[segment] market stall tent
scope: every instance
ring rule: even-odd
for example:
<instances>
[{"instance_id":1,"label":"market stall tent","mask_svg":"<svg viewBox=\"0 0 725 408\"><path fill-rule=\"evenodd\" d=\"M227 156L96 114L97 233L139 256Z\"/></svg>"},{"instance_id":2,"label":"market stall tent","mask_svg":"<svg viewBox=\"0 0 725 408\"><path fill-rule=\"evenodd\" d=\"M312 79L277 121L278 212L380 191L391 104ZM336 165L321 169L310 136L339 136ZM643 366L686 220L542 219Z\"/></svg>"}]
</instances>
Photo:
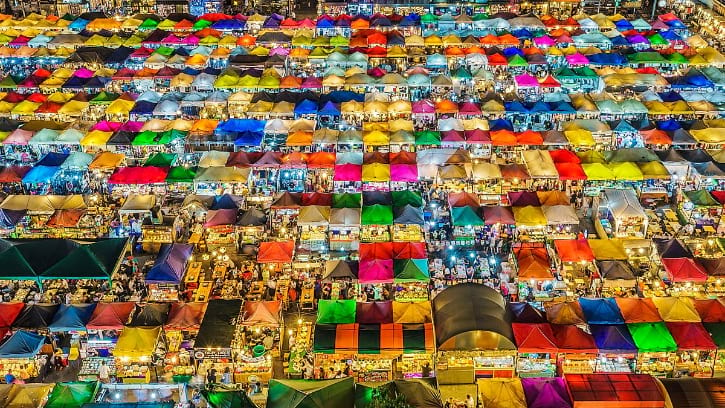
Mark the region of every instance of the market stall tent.
<instances>
[{"instance_id":1,"label":"market stall tent","mask_svg":"<svg viewBox=\"0 0 725 408\"><path fill-rule=\"evenodd\" d=\"M280 313L282 305L280 301L263 301L253 302L249 301L244 303L243 315L241 324L249 326L259 325L271 327L279 327L282 322Z\"/></svg>"},{"instance_id":2,"label":"market stall tent","mask_svg":"<svg viewBox=\"0 0 725 408\"><path fill-rule=\"evenodd\" d=\"M161 332L161 327L125 327L121 333L113 351L114 355L118 357L126 357L136 359L145 358L149 358L155 350L158 339Z\"/></svg>"},{"instance_id":3,"label":"market stall tent","mask_svg":"<svg viewBox=\"0 0 725 408\"><path fill-rule=\"evenodd\" d=\"M227 300L217 299L213 299L208 302L207 309L204 318L201 323L197 337L194 345L196 349L217 348L230 348L237 323L241 313L242 301L237 299Z\"/></svg>"},{"instance_id":4,"label":"market stall tent","mask_svg":"<svg viewBox=\"0 0 725 408\"><path fill-rule=\"evenodd\" d=\"M42 406L48 394L53 389L53 384L14 384L7 398L4 402L4 407L11 408L36 408Z\"/></svg>"},{"instance_id":5,"label":"market stall tent","mask_svg":"<svg viewBox=\"0 0 725 408\"><path fill-rule=\"evenodd\" d=\"M52 331L57 332L85 331L87 322L88 322L96 306L95 304L62 304L48 328Z\"/></svg>"},{"instance_id":6,"label":"market stall tent","mask_svg":"<svg viewBox=\"0 0 725 408\"><path fill-rule=\"evenodd\" d=\"M269 391L266 406L284 408L324 408L333 406L337 408L352 408L354 404L354 382L352 377L329 380L282 380L274 379L270 380Z\"/></svg>"},{"instance_id":7,"label":"market stall tent","mask_svg":"<svg viewBox=\"0 0 725 408\"><path fill-rule=\"evenodd\" d=\"M259 250L257 257L257 261L261 263L286 263L291 262L293 255L295 246L294 241L273 241L269 242L264 242L260 243Z\"/></svg>"},{"instance_id":8,"label":"market stall tent","mask_svg":"<svg viewBox=\"0 0 725 408\"><path fill-rule=\"evenodd\" d=\"M606 406L614 406L622 408L657 407L665 407L665 399L664 394L656 379L652 376L644 374L567 374L565 377L568 389L574 407L591 408Z\"/></svg>"},{"instance_id":9,"label":"market stall tent","mask_svg":"<svg viewBox=\"0 0 725 408\"><path fill-rule=\"evenodd\" d=\"M98 383L94 382L68 382L66 383L57 383L48 397L45 407L56 408L81 408L81 406L92 401L98 389Z\"/></svg>"},{"instance_id":10,"label":"market stall tent","mask_svg":"<svg viewBox=\"0 0 725 408\"><path fill-rule=\"evenodd\" d=\"M450 287L439 293L432 301L435 333L438 350L504 349L509 350L515 349L513 334L504 301L500 294L494 290L483 285L471 283L465 283Z\"/></svg>"},{"instance_id":11,"label":"market stall tent","mask_svg":"<svg viewBox=\"0 0 725 408\"><path fill-rule=\"evenodd\" d=\"M135 308L135 303L131 302L116 302L114 303L97 303L96 307L86 325L86 328L92 330L119 330L123 328Z\"/></svg>"},{"instance_id":12,"label":"market stall tent","mask_svg":"<svg viewBox=\"0 0 725 408\"><path fill-rule=\"evenodd\" d=\"M527 408L526 398L520 378L486 378L484 379L477 379L479 397L485 408Z\"/></svg>"},{"instance_id":13,"label":"market stall tent","mask_svg":"<svg viewBox=\"0 0 725 408\"><path fill-rule=\"evenodd\" d=\"M0 358L7 359L32 359L38 354L43 346L45 339L44 337L34 333L20 330L13 333L0 347Z\"/></svg>"},{"instance_id":14,"label":"market stall tent","mask_svg":"<svg viewBox=\"0 0 725 408\"><path fill-rule=\"evenodd\" d=\"M147 283L167 283L176 284L180 283L186 268L186 264L193 250L193 245L187 244L174 243L172 244L162 244L157 258L154 264L147 274L145 279Z\"/></svg>"},{"instance_id":15,"label":"market stall tent","mask_svg":"<svg viewBox=\"0 0 725 408\"><path fill-rule=\"evenodd\" d=\"M163 326L165 330L182 330L187 331L198 330L204 317L208 303L202 302L190 302L186 303L176 302L172 304L166 323Z\"/></svg>"},{"instance_id":16,"label":"market stall tent","mask_svg":"<svg viewBox=\"0 0 725 408\"><path fill-rule=\"evenodd\" d=\"M242 391L221 389L215 389L211 390L202 390L202 395L211 408L257 408L256 404L254 404L246 393Z\"/></svg>"}]
</instances>

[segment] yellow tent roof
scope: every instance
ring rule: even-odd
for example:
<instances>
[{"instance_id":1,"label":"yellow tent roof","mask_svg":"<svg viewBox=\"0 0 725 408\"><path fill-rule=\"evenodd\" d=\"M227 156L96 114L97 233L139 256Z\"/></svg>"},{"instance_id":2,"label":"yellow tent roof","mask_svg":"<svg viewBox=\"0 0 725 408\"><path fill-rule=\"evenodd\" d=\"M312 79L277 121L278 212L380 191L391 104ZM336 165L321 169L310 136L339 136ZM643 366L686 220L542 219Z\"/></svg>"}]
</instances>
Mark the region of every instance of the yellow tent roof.
<instances>
[{"instance_id":1,"label":"yellow tent roof","mask_svg":"<svg viewBox=\"0 0 725 408\"><path fill-rule=\"evenodd\" d=\"M122 25L123 28L136 28L142 24L143 22L142 20L133 18L128 18L126 19L125 19Z\"/></svg>"},{"instance_id":2,"label":"yellow tent roof","mask_svg":"<svg viewBox=\"0 0 725 408\"><path fill-rule=\"evenodd\" d=\"M149 328L143 327L125 327L119 337L114 351L114 355L121 358L140 359L150 359L151 356L155 349L158 338L161 331L160 327Z\"/></svg>"},{"instance_id":3,"label":"yellow tent roof","mask_svg":"<svg viewBox=\"0 0 725 408\"><path fill-rule=\"evenodd\" d=\"M390 168L389 164L377 163L363 165L362 170L362 182L386 182L390 180Z\"/></svg>"},{"instance_id":4,"label":"yellow tent roof","mask_svg":"<svg viewBox=\"0 0 725 408\"><path fill-rule=\"evenodd\" d=\"M579 147L580 146L592 146L597 145L592 135L592 132L582 129L576 129L574 130L565 130L564 133L571 145Z\"/></svg>"},{"instance_id":5,"label":"yellow tent roof","mask_svg":"<svg viewBox=\"0 0 725 408\"><path fill-rule=\"evenodd\" d=\"M11 113L14 114L24 115L28 114L32 114L41 104L32 102L26 100L19 103L12 109Z\"/></svg>"},{"instance_id":6,"label":"yellow tent roof","mask_svg":"<svg viewBox=\"0 0 725 408\"><path fill-rule=\"evenodd\" d=\"M717 144L725 144L725 128L717 128L713 127L713 128L702 129L690 130L690 132L694 138L698 141L702 143Z\"/></svg>"},{"instance_id":7,"label":"yellow tent roof","mask_svg":"<svg viewBox=\"0 0 725 408\"><path fill-rule=\"evenodd\" d=\"M125 155L119 153L115 153L104 151L97 154L89 165L89 169L112 169L118 167L122 163L125 158Z\"/></svg>"},{"instance_id":8,"label":"yellow tent roof","mask_svg":"<svg viewBox=\"0 0 725 408\"><path fill-rule=\"evenodd\" d=\"M89 103L81 101L71 100L65 104L59 109L58 113L68 115L80 115L89 105Z\"/></svg>"},{"instance_id":9,"label":"yellow tent roof","mask_svg":"<svg viewBox=\"0 0 725 408\"><path fill-rule=\"evenodd\" d=\"M392 302L393 312L393 322L397 324L423 324L432 322L432 314L430 301L418 302L396 302Z\"/></svg>"},{"instance_id":10,"label":"yellow tent roof","mask_svg":"<svg viewBox=\"0 0 725 408\"><path fill-rule=\"evenodd\" d=\"M111 132L105 132L98 130L94 130L85 135L80 141L80 146L104 146L112 136L114 134Z\"/></svg>"},{"instance_id":11,"label":"yellow tent roof","mask_svg":"<svg viewBox=\"0 0 725 408\"><path fill-rule=\"evenodd\" d=\"M526 408L527 404L520 378L487 378L485 379L478 379L477 383L479 395L483 403L485 408Z\"/></svg>"},{"instance_id":12,"label":"yellow tent roof","mask_svg":"<svg viewBox=\"0 0 725 408\"><path fill-rule=\"evenodd\" d=\"M658 310L659 313L665 322L700 322L701 320L699 315L697 312L691 299L687 297L654 297L652 300Z\"/></svg>"},{"instance_id":13,"label":"yellow tent roof","mask_svg":"<svg viewBox=\"0 0 725 408\"><path fill-rule=\"evenodd\" d=\"M35 408L43 405L47 396L53 388L55 384L14 384L10 390L9 394L4 403L4 407L9 408Z\"/></svg>"},{"instance_id":14,"label":"yellow tent roof","mask_svg":"<svg viewBox=\"0 0 725 408\"><path fill-rule=\"evenodd\" d=\"M0 113L10 113L13 109L15 105L16 104L5 101L0 101Z\"/></svg>"},{"instance_id":15,"label":"yellow tent roof","mask_svg":"<svg viewBox=\"0 0 725 408\"><path fill-rule=\"evenodd\" d=\"M639 168L635 163L631 162L619 162L615 163L611 163L607 166L612 170L616 180L632 181L636 181L643 180L643 175Z\"/></svg>"},{"instance_id":16,"label":"yellow tent roof","mask_svg":"<svg viewBox=\"0 0 725 408\"><path fill-rule=\"evenodd\" d=\"M541 207L535 206L527 206L523 207L512 207L515 221L517 226L543 226L547 224L547 220L545 216Z\"/></svg>"},{"instance_id":17,"label":"yellow tent roof","mask_svg":"<svg viewBox=\"0 0 725 408\"><path fill-rule=\"evenodd\" d=\"M367 145L374 146L378 146L385 145L389 144L390 140L389 134L386 132L376 130L374 131L364 132L363 139L363 143Z\"/></svg>"},{"instance_id":18,"label":"yellow tent roof","mask_svg":"<svg viewBox=\"0 0 725 408\"><path fill-rule=\"evenodd\" d=\"M597 260L626 260L628 257L623 244L621 240L617 239L588 239L588 243Z\"/></svg>"},{"instance_id":19,"label":"yellow tent roof","mask_svg":"<svg viewBox=\"0 0 725 408\"><path fill-rule=\"evenodd\" d=\"M170 86L173 87L190 86L194 80L195 78L194 76L184 73L180 73L175 76L171 79Z\"/></svg>"},{"instance_id":20,"label":"yellow tent roof","mask_svg":"<svg viewBox=\"0 0 725 408\"><path fill-rule=\"evenodd\" d=\"M106 112L108 114L128 114L132 109L135 103L136 102L123 99L116 99L107 107Z\"/></svg>"}]
</instances>

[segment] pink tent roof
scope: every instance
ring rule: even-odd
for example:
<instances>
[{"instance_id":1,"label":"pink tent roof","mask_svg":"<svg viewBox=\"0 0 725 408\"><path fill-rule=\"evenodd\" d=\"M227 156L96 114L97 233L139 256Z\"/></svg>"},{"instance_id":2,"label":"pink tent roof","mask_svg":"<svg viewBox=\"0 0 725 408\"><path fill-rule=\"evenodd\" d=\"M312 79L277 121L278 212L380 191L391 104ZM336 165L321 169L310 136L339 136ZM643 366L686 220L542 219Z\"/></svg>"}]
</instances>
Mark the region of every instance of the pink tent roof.
<instances>
[{"instance_id":1,"label":"pink tent roof","mask_svg":"<svg viewBox=\"0 0 725 408\"><path fill-rule=\"evenodd\" d=\"M164 167L145 166L143 167L122 167L117 169L111 176L108 181L109 184L156 184L165 183L165 182L169 169Z\"/></svg>"},{"instance_id":2,"label":"pink tent roof","mask_svg":"<svg viewBox=\"0 0 725 408\"><path fill-rule=\"evenodd\" d=\"M569 65L585 65L589 64L589 61L587 57L582 54L578 52L576 53L565 56Z\"/></svg>"},{"instance_id":3,"label":"pink tent roof","mask_svg":"<svg viewBox=\"0 0 725 408\"><path fill-rule=\"evenodd\" d=\"M492 144L489 131L478 129L474 129L472 130L466 130L464 133L467 143L472 144Z\"/></svg>"},{"instance_id":4,"label":"pink tent roof","mask_svg":"<svg viewBox=\"0 0 725 408\"><path fill-rule=\"evenodd\" d=\"M162 43L171 44L181 44L183 39L179 37L172 33L173 34L170 34L162 40Z\"/></svg>"},{"instance_id":5,"label":"pink tent roof","mask_svg":"<svg viewBox=\"0 0 725 408\"><path fill-rule=\"evenodd\" d=\"M143 127L144 126L144 122L136 121L129 121L125 123L118 129L121 131L135 132L139 132Z\"/></svg>"},{"instance_id":6,"label":"pink tent roof","mask_svg":"<svg viewBox=\"0 0 725 408\"><path fill-rule=\"evenodd\" d=\"M479 105L475 103L471 102L465 102L459 106L459 114L466 115L476 115L481 114L481 111Z\"/></svg>"},{"instance_id":7,"label":"pink tent roof","mask_svg":"<svg viewBox=\"0 0 725 408\"><path fill-rule=\"evenodd\" d=\"M414 182L418 181L418 169L416 164L394 164L390 166L391 180L392 181Z\"/></svg>"},{"instance_id":8,"label":"pink tent roof","mask_svg":"<svg viewBox=\"0 0 725 408\"><path fill-rule=\"evenodd\" d=\"M412 113L435 113L435 106L433 102L425 99L417 101L412 104Z\"/></svg>"},{"instance_id":9,"label":"pink tent roof","mask_svg":"<svg viewBox=\"0 0 725 408\"><path fill-rule=\"evenodd\" d=\"M374 259L372 260L364 260L359 262L359 272L358 276L360 283L388 283L393 281L393 261L390 259L384 260Z\"/></svg>"},{"instance_id":10,"label":"pink tent roof","mask_svg":"<svg viewBox=\"0 0 725 408\"><path fill-rule=\"evenodd\" d=\"M194 35L190 35L186 37L181 41L181 44L188 45L197 45L199 42L199 38Z\"/></svg>"},{"instance_id":11,"label":"pink tent roof","mask_svg":"<svg viewBox=\"0 0 725 408\"><path fill-rule=\"evenodd\" d=\"M336 165L335 168L334 181L361 181L362 171L362 166L355 164L344 164L340 165Z\"/></svg>"},{"instance_id":12,"label":"pink tent roof","mask_svg":"<svg viewBox=\"0 0 725 408\"><path fill-rule=\"evenodd\" d=\"M94 71L92 71L86 68L79 68L74 72L73 76L81 78L85 78L85 79L93 77L94 73Z\"/></svg>"},{"instance_id":13,"label":"pink tent roof","mask_svg":"<svg viewBox=\"0 0 725 408\"><path fill-rule=\"evenodd\" d=\"M533 76L529 74L523 74L515 77L515 79L517 86L522 87L538 87L539 83L537 79Z\"/></svg>"},{"instance_id":14,"label":"pink tent roof","mask_svg":"<svg viewBox=\"0 0 725 408\"><path fill-rule=\"evenodd\" d=\"M540 47L541 46L554 46L555 42L551 37L544 35L545 36L538 37L533 39L535 45Z\"/></svg>"},{"instance_id":15,"label":"pink tent roof","mask_svg":"<svg viewBox=\"0 0 725 408\"><path fill-rule=\"evenodd\" d=\"M21 129L17 129L11 133L3 142L3 144L10 145L27 145L29 140L33 137L34 133L30 131Z\"/></svg>"},{"instance_id":16,"label":"pink tent roof","mask_svg":"<svg viewBox=\"0 0 725 408\"><path fill-rule=\"evenodd\" d=\"M94 125L90 130L91 131L96 130L104 132L114 132L118 130L122 125L122 123L118 122L101 121Z\"/></svg>"},{"instance_id":17,"label":"pink tent roof","mask_svg":"<svg viewBox=\"0 0 725 408\"><path fill-rule=\"evenodd\" d=\"M269 55L270 56L278 55L282 56L286 56L289 55L290 51L289 49L282 47L275 47L270 50Z\"/></svg>"},{"instance_id":18,"label":"pink tent roof","mask_svg":"<svg viewBox=\"0 0 725 408\"><path fill-rule=\"evenodd\" d=\"M319 78L315 77L308 77L306 78L305 78L301 85L302 90L303 89L317 89L322 88L322 82Z\"/></svg>"}]
</instances>

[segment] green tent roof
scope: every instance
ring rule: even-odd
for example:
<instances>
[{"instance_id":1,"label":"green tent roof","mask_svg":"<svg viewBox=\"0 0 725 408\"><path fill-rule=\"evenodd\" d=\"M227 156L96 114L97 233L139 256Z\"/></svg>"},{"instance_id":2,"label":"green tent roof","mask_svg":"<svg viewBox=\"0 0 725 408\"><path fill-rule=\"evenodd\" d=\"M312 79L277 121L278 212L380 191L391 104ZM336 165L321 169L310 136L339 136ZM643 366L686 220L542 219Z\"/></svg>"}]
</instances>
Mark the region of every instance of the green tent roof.
<instances>
[{"instance_id":1,"label":"green tent roof","mask_svg":"<svg viewBox=\"0 0 725 408\"><path fill-rule=\"evenodd\" d=\"M89 245L81 245L60 261L43 272L41 272L41 279L109 279L113 271L107 270L105 265L91 252Z\"/></svg>"},{"instance_id":2,"label":"green tent roof","mask_svg":"<svg viewBox=\"0 0 725 408\"><path fill-rule=\"evenodd\" d=\"M678 348L666 325L662 321L655 323L634 323L626 324L640 353L643 352L669 352L674 351Z\"/></svg>"},{"instance_id":3,"label":"green tent roof","mask_svg":"<svg viewBox=\"0 0 725 408\"><path fill-rule=\"evenodd\" d=\"M172 167L167 175L166 182L169 183L191 183L193 182L197 172L197 168L195 167L175 166L177 167Z\"/></svg>"},{"instance_id":4,"label":"green tent roof","mask_svg":"<svg viewBox=\"0 0 725 408\"><path fill-rule=\"evenodd\" d=\"M169 167L171 167L173 163L176 159L177 155L173 153L165 153L159 152L152 155L145 161L144 166Z\"/></svg>"},{"instance_id":5,"label":"green tent roof","mask_svg":"<svg viewBox=\"0 0 725 408\"><path fill-rule=\"evenodd\" d=\"M706 190L702 189L700 190L690 191L686 191L685 194L690 201L696 206L701 207L720 207L720 203L714 199L710 193Z\"/></svg>"},{"instance_id":6,"label":"green tent roof","mask_svg":"<svg viewBox=\"0 0 725 408\"><path fill-rule=\"evenodd\" d=\"M175 51L175 49L167 46L161 46L154 51L154 54L159 54L164 56L167 57L171 56Z\"/></svg>"},{"instance_id":7,"label":"green tent roof","mask_svg":"<svg viewBox=\"0 0 725 408\"><path fill-rule=\"evenodd\" d=\"M635 63L666 63L667 61L662 55L656 52L639 52L627 55L628 61Z\"/></svg>"},{"instance_id":8,"label":"green tent roof","mask_svg":"<svg viewBox=\"0 0 725 408\"><path fill-rule=\"evenodd\" d=\"M585 67L580 67L574 68L573 72L578 76L583 77L598 77L598 74L591 69L591 68L584 66Z\"/></svg>"},{"instance_id":9,"label":"green tent roof","mask_svg":"<svg viewBox=\"0 0 725 408\"><path fill-rule=\"evenodd\" d=\"M3 78L0 82L0 88L6 88L13 89L17 88L17 82L15 78L14 79L12 75L7 75L7 76Z\"/></svg>"},{"instance_id":10,"label":"green tent roof","mask_svg":"<svg viewBox=\"0 0 725 408\"><path fill-rule=\"evenodd\" d=\"M688 59L678 52L675 52L666 56L667 60L673 63L685 64L689 63Z\"/></svg>"},{"instance_id":11,"label":"green tent roof","mask_svg":"<svg viewBox=\"0 0 725 408\"><path fill-rule=\"evenodd\" d=\"M471 79L472 77L471 73L464 67L462 66L455 70L455 71L452 75L453 78L462 79Z\"/></svg>"},{"instance_id":12,"label":"green tent roof","mask_svg":"<svg viewBox=\"0 0 725 408\"><path fill-rule=\"evenodd\" d=\"M193 26L193 30L201 30L205 28L212 26L212 22L202 19L200 19L195 22Z\"/></svg>"},{"instance_id":13,"label":"green tent roof","mask_svg":"<svg viewBox=\"0 0 725 408\"><path fill-rule=\"evenodd\" d=\"M119 96L118 94L110 92L102 91L97 95L93 98L90 101L91 104L108 104L116 100Z\"/></svg>"},{"instance_id":14,"label":"green tent roof","mask_svg":"<svg viewBox=\"0 0 725 408\"><path fill-rule=\"evenodd\" d=\"M97 386L97 382L71 382L67 383L57 383L49 396L45 408L80 408L83 404L91 402L96 392Z\"/></svg>"},{"instance_id":15,"label":"green tent roof","mask_svg":"<svg viewBox=\"0 0 725 408\"><path fill-rule=\"evenodd\" d=\"M392 208L393 207L379 204L362 207L361 220L361 225L392 225L394 217Z\"/></svg>"},{"instance_id":16,"label":"green tent roof","mask_svg":"<svg viewBox=\"0 0 725 408\"><path fill-rule=\"evenodd\" d=\"M0 279L5 280L37 280L38 276L22 254L20 252L16 246L10 246L0 253L0 275Z\"/></svg>"},{"instance_id":17,"label":"green tent roof","mask_svg":"<svg viewBox=\"0 0 725 408\"><path fill-rule=\"evenodd\" d=\"M437 16L431 13L428 13L424 15L420 18L422 24L428 24L437 22L438 18Z\"/></svg>"},{"instance_id":18,"label":"green tent roof","mask_svg":"<svg viewBox=\"0 0 725 408\"><path fill-rule=\"evenodd\" d=\"M658 33L653 34L647 37L651 45L669 45L669 42Z\"/></svg>"},{"instance_id":19,"label":"green tent roof","mask_svg":"<svg viewBox=\"0 0 725 408\"><path fill-rule=\"evenodd\" d=\"M451 213L453 222L453 226L480 226L484 225L484 222L474 209L469 206L464 206L462 207L456 207L452 208Z\"/></svg>"},{"instance_id":20,"label":"green tent roof","mask_svg":"<svg viewBox=\"0 0 725 408\"><path fill-rule=\"evenodd\" d=\"M715 343L718 347L719 350L725 348L725 323L703 323L703 325L707 330Z\"/></svg>"},{"instance_id":21,"label":"green tent roof","mask_svg":"<svg viewBox=\"0 0 725 408\"><path fill-rule=\"evenodd\" d=\"M521 67L529 65L525 58L518 54L514 54L508 61L508 65L511 66L517 66Z\"/></svg>"},{"instance_id":22,"label":"green tent roof","mask_svg":"<svg viewBox=\"0 0 725 408\"><path fill-rule=\"evenodd\" d=\"M361 208L362 204L362 197L361 193L337 193L332 195L332 208Z\"/></svg>"},{"instance_id":23,"label":"green tent roof","mask_svg":"<svg viewBox=\"0 0 725 408\"><path fill-rule=\"evenodd\" d=\"M327 380L282 380L274 379L270 380L268 396L266 406L277 408L326 408L330 407L341 408L352 408L354 404L354 381L352 377Z\"/></svg>"},{"instance_id":24,"label":"green tent roof","mask_svg":"<svg viewBox=\"0 0 725 408\"><path fill-rule=\"evenodd\" d=\"M155 145L159 145L160 137L160 133L147 130L136 135L132 142L132 145L137 146Z\"/></svg>"},{"instance_id":25,"label":"green tent roof","mask_svg":"<svg viewBox=\"0 0 725 408\"><path fill-rule=\"evenodd\" d=\"M489 18L488 14L484 13L477 13L472 17L472 21L480 21L484 20L489 19Z\"/></svg>"},{"instance_id":26,"label":"green tent roof","mask_svg":"<svg viewBox=\"0 0 725 408\"><path fill-rule=\"evenodd\" d=\"M143 21L141 25L139 25L139 29L143 29L147 30L154 29L157 27L159 22L153 19L147 18L147 19Z\"/></svg>"},{"instance_id":27,"label":"green tent roof","mask_svg":"<svg viewBox=\"0 0 725 408\"><path fill-rule=\"evenodd\" d=\"M257 407L243 391L219 390L207 391L209 390L202 390L202 395L211 408L255 408Z\"/></svg>"},{"instance_id":28,"label":"green tent roof","mask_svg":"<svg viewBox=\"0 0 725 408\"><path fill-rule=\"evenodd\" d=\"M122 257L125 253L128 245L128 238L111 238L109 239L104 239L93 243L89 245L90 249L94 255L104 266L106 270L113 274L120 263Z\"/></svg>"},{"instance_id":29,"label":"green tent roof","mask_svg":"<svg viewBox=\"0 0 725 408\"><path fill-rule=\"evenodd\" d=\"M441 145L441 133L437 131L429 130L425 130L423 131L417 131L414 133L415 139L415 145Z\"/></svg>"},{"instance_id":30,"label":"green tent roof","mask_svg":"<svg viewBox=\"0 0 725 408\"><path fill-rule=\"evenodd\" d=\"M395 259L393 264L394 276L394 282L415 282L417 281L426 282L430 281L430 276L427 259Z\"/></svg>"},{"instance_id":31,"label":"green tent roof","mask_svg":"<svg viewBox=\"0 0 725 408\"><path fill-rule=\"evenodd\" d=\"M320 300L318 304L317 321L318 324L338 324L355 323L356 319L356 300Z\"/></svg>"},{"instance_id":32,"label":"green tent roof","mask_svg":"<svg viewBox=\"0 0 725 408\"><path fill-rule=\"evenodd\" d=\"M392 205L395 207L403 207L409 205L418 208L423 206L423 201L421 196L419 192L414 191L410 190L403 190L401 191L394 191L391 193L392 197Z\"/></svg>"}]
</instances>

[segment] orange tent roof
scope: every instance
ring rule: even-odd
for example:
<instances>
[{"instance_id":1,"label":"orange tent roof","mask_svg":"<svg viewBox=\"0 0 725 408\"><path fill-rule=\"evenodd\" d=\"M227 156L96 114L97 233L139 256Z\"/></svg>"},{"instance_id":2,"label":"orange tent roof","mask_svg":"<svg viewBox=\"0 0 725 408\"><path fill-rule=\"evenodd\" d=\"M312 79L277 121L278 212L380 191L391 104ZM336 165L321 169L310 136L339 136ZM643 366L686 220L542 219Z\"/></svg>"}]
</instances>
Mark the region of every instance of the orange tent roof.
<instances>
[{"instance_id":1,"label":"orange tent roof","mask_svg":"<svg viewBox=\"0 0 725 408\"><path fill-rule=\"evenodd\" d=\"M300 87L302 83L302 79L294 76L286 76L281 79L279 88L291 88L295 89Z\"/></svg>"},{"instance_id":2,"label":"orange tent roof","mask_svg":"<svg viewBox=\"0 0 725 408\"><path fill-rule=\"evenodd\" d=\"M517 144L517 139L515 134L511 131L504 129L499 130L490 131L490 137L493 145L500 146L513 146Z\"/></svg>"},{"instance_id":3,"label":"orange tent roof","mask_svg":"<svg viewBox=\"0 0 725 408\"><path fill-rule=\"evenodd\" d=\"M516 248L515 253L517 258L518 268L518 275L519 279L548 280L553 279L553 277L545 248Z\"/></svg>"},{"instance_id":4,"label":"orange tent roof","mask_svg":"<svg viewBox=\"0 0 725 408\"><path fill-rule=\"evenodd\" d=\"M543 145L543 138L540 132L530 130L526 130L526 131L518 133L516 136L517 143L523 145Z\"/></svg>"},{"instance_id":5,"label":"orange tent roof","mask_svg":"<svg viewBox=\"0 0 725 408\"><path fill-rule=\"evenodd\" d=\"M555 240L554 243L560 259L564 262L593 262L595 258L593 253L586 239L572 239L570 240Z\"/></svg>"},{"instance_id":6,"label":"orange tent roof","mask_svg":"<svg viewBox=\"0 0 725 408\"><path fill-rule=\"evenodd\" d=\"M493 34L489 34L484 37L480 38L480 40L481 44L486 45L494 45L499 44L499 38Z\"/></svg>"},{"instance_id":7,"label":"orange tent roof","mask_svg":"<svg viewBox=\"0 0 725 408\"><path fill-rule=\"evenodd\" d=\"M456 46L450 46L445 49L445 55L448 56L461 56L465 55L465 53L460 47Z\"/></svg>"},{"instance_id":8,"label":"orange tent roof","mask_svg":"<svg viewBox=\"0 0 725 408\"><path fill-rule=\"evenodd\" d=\"M658 322L663 321L656 306L650 298L614 298L626 323L635 323Z\"/></svg>"},{"instance_id":9,"label":"orange tent roof","mask_svg":"<svg viewBox=\"0 0 725 408\"><path fill-rule=\"evenodd\" d=\"M350 25L351 29L366 29L370 27L370 24L368 20L360 18L353 20Z\"/></svg>"},{"instance_id":10,"label":"orange tent roof","mask_svg":"<svg viewBox=\"0 0 725 408\"><path fill-rule=\"evenodd\" d=\"M220 38L224 35L219 31L208 27L196 32L193 34L200 38L204 37L211 36L218 38Z\"/></svg>"},{"instance_id":11,"label":"orange tent roof","mask_svg":"<svg viewBox=\"0 0 725 408\"><path fill-rule=\"evenodd\" d=\"M257 258L258 263L287 263L292 261L295 245L294 241L273 241L269 242L264 242L260 243Z\"/></svg>"},{"instance_id":12,"label":"orange tent roof","mask_svg":"<svg viewBox=\"0 0 725 408\"><path fill-rule=\"evenodd\" d=\"M498 44L514 45L518 45L520 40L516 37L510 34L505 34L503 35L498 37Z\"/></svg>"},{"instance_id":13,"label":"orange tent roof","mask_svg":"<svg viewBox=\"0 0 725 408\"><path fill-rule=\"evenodd\" d=\"M308 146L312 144L313 134L312 132L297 131L287 136L286 146Z\"/></svg>"},{"instance_id":14,"label":"orange tent roof","mask_svg":"<svg viewBox=\"0 0 725 408\"><path fill-rule=\"evenodd\" d=\"M174 29L179 30L188 30L192 28L193 28L193 23L185 19L184 19L174 25Z\"/></svg>"},{"instance_id":15,"label":"orange tent roof","mask_svg":"<svg viewBox=\"0 0 725 408\"><path fill-rule=\"evenodd\" d=\"M238 37L237 41L237 45L246 46L252 46L256 44L256 37L254 37L248 34L246 34L239 37Z\"/></svg>"},{"instance_id":16,"label":"orange tent roof","mask_svg":"<svg viewBox=\"0 0 725 408\"><path fill-rule=\"evenodd\" d=\"M335 164L336 157L335 153L329 152L317 152L309 154L307 162L308 168L333 168Z\"/></svg>"},{"instance_id":17,"label":"orange tent roof","mask_svg":"<svg viewBox=\"0 0 725 408\"><path fill-rule=\"evenodd\" d=\"M447 113L449 114L458 112L458 106L456 103L449 100L442 100L439 102L437 102L435 108L437 113Z\"/></svg>"},{"instance_id":18,"label":"orange tent roof","mask_svg":"<svg viewBox=\"0 0 725 408\"><path fill-rule=\"evenodd\" d=\"M486 52L480 47L475 45L464 49L464 52L467 54L472 54L474 53L483 54Z\"/></svg>"},{"instance_id":19,"label":"orange tent roof","mask_svg":"<svg viewBox=\"0 0 725 408\"><path fill-rule=\"evenodd\" d=\"M301 48L293 48L290 53L289 56L295 58L301 58L309 56L311 52L309 49Z\"/></svg>"}]
</instances>

